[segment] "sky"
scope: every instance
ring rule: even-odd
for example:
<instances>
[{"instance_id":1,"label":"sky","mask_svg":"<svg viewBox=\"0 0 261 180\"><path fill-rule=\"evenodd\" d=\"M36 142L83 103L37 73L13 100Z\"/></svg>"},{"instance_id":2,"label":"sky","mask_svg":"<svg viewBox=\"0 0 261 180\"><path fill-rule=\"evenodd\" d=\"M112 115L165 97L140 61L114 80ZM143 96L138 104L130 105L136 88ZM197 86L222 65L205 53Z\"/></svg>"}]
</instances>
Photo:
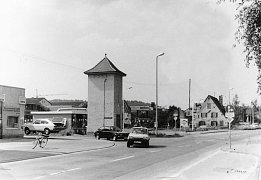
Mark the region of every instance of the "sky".
<instances>
[{"instance_id":1,"label":"sky","mask_svg":"<svg viewBox=\"0 0 261 180\"><path fill-rule=\"evenodd\" d=\"M159 106L175 105L184 109L188 108L189 100L189 79L191 79L191 103L203 101L209 95L217 97L222 94L226 105L229 100L229 91L231 99L237 93L241 102L247 105L256 98L261 103L260 98L257 94L257 70L255 66L245 67L244 56L241 45L233 46L235 42L234 34L237 26L234 16L236 12L235 4L227 3L217 4L215 0L80 0L27 0L23 1L11 0L1 0L0 5L0 84L10 86L25 88L27 98L37 96L52 99L75 99L88 100L88 77L83 72L93 67L107 55L117 68L127 74L123 79L123 98L129 100L137 100L147 102L155 102L156 96L156 56L164 51L165 55L158 58L159 100Z\"/></svg>"}]
</instances>

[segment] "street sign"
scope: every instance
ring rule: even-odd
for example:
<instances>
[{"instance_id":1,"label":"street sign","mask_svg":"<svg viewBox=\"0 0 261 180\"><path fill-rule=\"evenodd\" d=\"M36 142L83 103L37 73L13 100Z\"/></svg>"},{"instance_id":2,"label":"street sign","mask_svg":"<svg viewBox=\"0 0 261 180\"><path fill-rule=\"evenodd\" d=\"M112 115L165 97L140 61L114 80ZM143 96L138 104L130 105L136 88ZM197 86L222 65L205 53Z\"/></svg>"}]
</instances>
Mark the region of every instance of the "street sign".
<instances>
[{"instance_id":1,"label":"street sign","mask_svg":"<svg viewBox=\"0 0 261 180\"><path fill-rule=\"evenodd\" d=\"M188 127L188 119L183 119L179 120L182 121L180 123L181 127Z\"/></svg>"},{"instance_id":2,"label":"street sign","mask_svg":"<svg viewBox=\"0 0 261 180\"><path fill-rule=\"evenodd\" d=\"M0 95L0 101L5 102L5 94L1 94L3 95Z\"/></svg>"},{"instance_id":3,"label":"street sign","mask_svg":"<svg viewBox=\"0 0 261 180\"><path fill-rule=\"evenodd\" d=\"M231 122L235 119L233 117L229 117L227 118L229 123L233 123Z\"/></svg>"},{"instance_id":4,"label":"street sign","mask_svg":"<svg viewBox=\"0 0 261 180\"><path fill-rule=\"evenodd\" d=\"M226 108L226 110L225 117L230 118L234 118L235 117L234 108L232 105L228 105Z\"/></svg>"},{"instance_id":5,"label":"street sign","mask_svg":"<svg viewBox=\"0 0 261 180\"><path fill-rule=\"evenodd\" d=\"M156 122L154 122L154 127L157 128L158 127L158 123Z\"/></svg>"}]
</instances>

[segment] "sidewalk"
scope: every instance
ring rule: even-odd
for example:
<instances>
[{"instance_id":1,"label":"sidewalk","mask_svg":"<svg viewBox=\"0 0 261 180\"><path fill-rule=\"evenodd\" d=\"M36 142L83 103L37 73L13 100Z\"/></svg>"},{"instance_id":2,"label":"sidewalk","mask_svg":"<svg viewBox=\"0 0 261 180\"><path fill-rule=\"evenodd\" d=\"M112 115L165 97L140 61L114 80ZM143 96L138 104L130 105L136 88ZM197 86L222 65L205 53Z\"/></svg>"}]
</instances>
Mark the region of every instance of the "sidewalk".
<instances>
[{"instance_id":1,"label":"sidewalk","mask_svg":"<svg viewBox=\"0 0 261 180\"><path fill-rule=\"evenodd\" d=\"M261 147L261 135L255 136L257 137L252 137L237 144L232 144L232 148L230 149L228 144L226 147L220 149L206 157L193 163L189 166L183 169L177 173L172 175L169 179L186 180L191 180L189 179L198 180L237 180L241 179L248 180L257 180L261 179L260 176L260 169Z\"/></svg>"},{"instance_id":2,"label":"sidewalk","mask_svg":"<svg viewBox=\"0 0 261 180\"><path fill-rule=\"evenodd\" d=\"M112 147L116 144L112 141L101 140L97 141L94 137L86 136L81 136L75 135L77 136L51 136L46 147L41 149L38 145L35 149L32 149L33 146L32 143L35 137L33 136L24 136L26 137L21 139L15 138L17 139L12 139L12 142L5 140L0 140L0 163L4 163L24 160L37 158L51 156L66 154L81 152L107 148Z\"/></svg>"}]
</instances>

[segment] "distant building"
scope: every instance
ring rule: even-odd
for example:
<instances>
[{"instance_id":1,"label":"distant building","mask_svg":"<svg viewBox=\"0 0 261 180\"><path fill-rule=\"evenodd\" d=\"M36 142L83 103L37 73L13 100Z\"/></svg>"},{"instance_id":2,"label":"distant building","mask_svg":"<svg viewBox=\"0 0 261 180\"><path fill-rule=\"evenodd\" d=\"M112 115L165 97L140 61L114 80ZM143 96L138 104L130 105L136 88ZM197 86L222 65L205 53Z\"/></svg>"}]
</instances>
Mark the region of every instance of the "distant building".
<instances>
[{"instance_id":1,"label":"distant building","mask_svg":"<svg viewBox=\"0 0 261 180\"><path fill-rule=\"evenodd\" d=\"M33 117L31 113L31 112L40 111L47 111L51 110L48 108L52 105L51 104L47 99L43 98L28 98L26 99L25 112L25 117L24 115L25 122L32 122Z\"/></svg>"},{"instance_id":2,"label":"distant building","mask_svg":"<svg viewBox=\"0 0 261 180\"><path fill-rule=\"evenodd\" d=\"M24 120L24 114L26 101L25 94L25 90L24 88L20 88L7 86L0 85L0 138L11 137L22 137L24 133L21 129L22 124L23 126Z\"/></svg>"},{"instance_id":3,"label":"distant building","mask_svg":"<svg viewBox=\"0 0 261 180\"><path fill-rule=\"evenodd\" d=\"M220 127L229 125L228 124L228 123L225 116L225 109L223 105L220 103L222 103L222 99L220 98L219 100L216 98L210 95L208 95L204 102L194 107L194 121L193 123L195 127L198 127L203 125Z\"/></svg>"},{"instance_id":4,"label":"distant building","mask_svg":"<svg viewBox=\"0 0 261 180\"><path fill-rule=\"evenodd\" d=\"M114 126L122 128L123 124L122 117L123 113L122 86L122 78L127 75L121 71L108 59L106 55L97 65L90 69L84 72L84 74L88 75L88 132L92 132L96 131L99 127L104 126Z\"/></svg>"},{"instance_id":5,"label":"distant building","mask_svg":"<svg viewBox=\"0 0 261 180\"><path fill-rule=\"evenodd\" d=\"M51 101L51 106L48 106L48 107L51 111L55 111L59 109L60 108L87 108L87 101L79 100L51 100L50 103Z\"/></svg>"}]
</instances>

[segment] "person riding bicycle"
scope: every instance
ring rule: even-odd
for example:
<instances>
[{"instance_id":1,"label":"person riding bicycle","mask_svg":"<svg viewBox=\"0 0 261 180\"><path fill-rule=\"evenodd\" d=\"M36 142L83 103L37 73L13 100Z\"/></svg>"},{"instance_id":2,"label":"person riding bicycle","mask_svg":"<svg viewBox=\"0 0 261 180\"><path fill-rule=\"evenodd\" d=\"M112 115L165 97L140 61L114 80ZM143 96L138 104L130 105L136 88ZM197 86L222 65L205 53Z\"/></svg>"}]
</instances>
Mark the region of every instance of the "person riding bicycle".
<instances>
[{"instance_id":1,"label":"person riding bicycle","mask_svg":"<svg viewBox=\"0 0 261 180\"><path fill-rule=\"evenodd\" d=\"M50 136L47 134L39 132L39 134L41 138L39 139L40 147L43 147L41 146L43 142L44 143L46 142L42 141L45 139L43 138L47 138Z\"/></svg>"}]
</instances>

